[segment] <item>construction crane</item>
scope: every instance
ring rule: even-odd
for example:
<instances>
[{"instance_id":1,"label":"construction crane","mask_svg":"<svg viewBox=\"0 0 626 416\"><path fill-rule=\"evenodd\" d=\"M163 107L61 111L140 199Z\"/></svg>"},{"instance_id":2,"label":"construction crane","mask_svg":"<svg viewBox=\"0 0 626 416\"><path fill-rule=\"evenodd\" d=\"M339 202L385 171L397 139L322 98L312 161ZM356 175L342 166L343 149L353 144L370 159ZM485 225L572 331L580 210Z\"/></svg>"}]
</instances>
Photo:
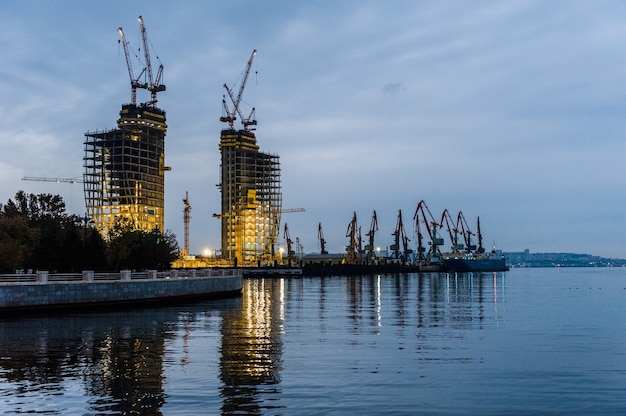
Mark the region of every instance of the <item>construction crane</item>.
<instances>
[{"instance_id":1,"label":"construction crane","mask_svg":"<svg viewBox=\"0 0 626 416\"><path fill-rule=\"evenodd\" d=\"M400 259L404 263L409 260L409 255L414 252L408 248L409 239L406 233L403 225L402 214L401 210L399 210L397 221L396 229L392 234L394 237L394 244L390 248L393 254L396 259ZM400 243L402 243L402 251L400 251Z\"/></svg>"},{"instance_id":2,"label":"construction crane","mask_svg":"<svg viewBox=\"0 0 626 416\"><path fill-rule=\"evenodd\" d=\"M183 253L180 254L184 257L189 254L189 233L190 213L192 209L191 205L190 205L188 196L188 192L187 190L184 200L183 198L184 208L183 212L184 214L183 218L184 220L184 246Z\"/></svg>"},{"instance_id":3,"label":"construction crane","mask_svg":"<svg viewBox=\"0 0 626 416\"><path fill-rule=\"evenodd\" d=\"M320 244L321 252L320 254L324 255L329 253L325 250L325 243L326 243L323 232L321 222L318 225L318 237Z\"/></svg>"},{"instance_id":4,"label":"construction crane","mask_svg":"<svg viewBox=\"0 0 626 416\"><path fill-rule=\"evenodd\" d=\"M147 89L149 84L139 82L139 79L144 75L146 68L144 67L141 72L137 78L135 78L127 41L122 27L118 27L118 32L120 36L118 43L121 43L123 47L128 70L131 86L131 104L136 106L136 94L137 88Z\"/></svg>"},{"instance_id":5,"label":"construction crane","mask_svg":"<svg viewBox=\"0 0 626 416\"><path fill-rule=\"evenodd\" d=\"M234 97L232 90L225 84L223 85L233 105L232 111L228 106L224 96L223 99L223 107L224 113L220 120L222 122L227 122L230 129L234 129L234 124L238 114L240 118L245 131L249 130L249 126L257 124L257 121L253 119L255 113L255 109L253 106L251 113L247 118L243 116L240 106L241 100L253 61L257 52L255 48L252 53L247 63L246 69L241 83L237 97Z\"/></svg>"},{"instance_id":6,"label":"construction crane","mask_svg":"<svg viewBox=\"0 0 626 416\"><path fill-rule=\"evenodd\" d=\"M374 240L375 232L378 231L377 215L375 209L373 213L370 229L366 236L368 236L368 244L365 245L366 256L368 260L374 260L376 257L375 253Z\"/></svg>"},{"instance_id":7,"label":"construction crane","mask_svg":"<svg viewBox=\"0 0 626 416\"><path fill-rule=\"evenodd\" d=\"M444 244L443 239L437 236L437 229L441 227L438 222L433 217L424 200L421 200L418 204L413 218L415 222L416 231L418 236L418 260L423 260L427 259L432 263L438 263L441 256L441 253L438 247ZM425 248L423 247L422 242L423 237L421 233L420 223L424 223L430 239L430 248L428 254L424 257Z\"/></svg>"},{"instance_id":8,"label":"construction crane","mask_svg":"<svg viewBox=\"0 0 626 416\"><path fill-rule=\"evenodd\" d=\"M147 84L147 88L151 94L151 99L149 103L152 107L155 107L157 102L157 93L166 90L166 86L162 84L163 66L161 63L157 71L156 79L153 76L149 48L149 44L145 25L141 15L138 19L141 29L141 34L144 52L145 64L145 69L148 81Z\"/></svg>"},{"instance_id":9,"label":"construction crane","mask_svg":"<svg viewBox=\"0 0 626 416\"><path fill-rule=\"evenodd\" d=\"M46 177L30 177L24 176L26 177L22 177L22 180L27 181L36 181L47 182L68 183L72 183L70 184L78 183L82 183L85 181L81 178L68 178Z\"/></svg>"}]
</instances>

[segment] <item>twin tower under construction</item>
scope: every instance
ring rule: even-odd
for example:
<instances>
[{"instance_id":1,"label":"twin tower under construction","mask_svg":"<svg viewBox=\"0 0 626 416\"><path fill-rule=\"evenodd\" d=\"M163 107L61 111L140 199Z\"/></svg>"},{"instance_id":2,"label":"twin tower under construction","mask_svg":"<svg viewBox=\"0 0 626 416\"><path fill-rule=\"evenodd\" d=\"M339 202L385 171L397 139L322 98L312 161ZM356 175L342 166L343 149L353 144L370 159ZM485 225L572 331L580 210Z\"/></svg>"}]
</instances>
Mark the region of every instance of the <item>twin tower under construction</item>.
<instances>
[{"instance_id":1,"label":"twin tower under construction","mask_svg":"<svg viewBox=\"0 0 626 416\"><path fill-rule=\"evenodd\" d=\"M104 236L108 236L118 224L128 223L137 229L149 232L159 232L165 230L164 212L165 174L170 168L165 165L165 138L167 130L165 111L157 107L157 93L167 89L161 82L163 66L159 65L156 75L153 75L145 26L140 15L139 20L143 44L143 61L140 75L136 78L123 29L119 28L120 42L124 48L131 86L131 103L123 105L115 129L85 133L83 165L84 190L87 214L93 221L95 226ZM240 105L246 82L256 51L252 51L237 95L225 84L231 104L223 100L224 113L220 119L228 125L222 130L219 145L221 156L220 179L221 213L213 215L221 220L221 257L234 262L249 262L272 261L276 259L282 203L279 156L260 152L254 132L254 108L248 117L244 117ZM150 101L138 104L136 100L137 88L150 91ZM241 128L234 127L237 120L242 124Z\"/></svg>"}]
</instances>

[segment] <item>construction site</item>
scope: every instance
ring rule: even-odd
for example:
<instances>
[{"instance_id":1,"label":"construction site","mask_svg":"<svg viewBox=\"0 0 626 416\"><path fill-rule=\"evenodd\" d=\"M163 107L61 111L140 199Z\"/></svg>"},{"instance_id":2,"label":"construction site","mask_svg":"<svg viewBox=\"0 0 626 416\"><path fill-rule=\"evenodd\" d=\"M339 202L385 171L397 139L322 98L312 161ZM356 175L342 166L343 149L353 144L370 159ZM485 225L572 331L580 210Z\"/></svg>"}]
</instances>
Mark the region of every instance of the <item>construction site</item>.
<instances>
[{"instance_id":1,"label":"construction site","mask_svg":"<svg viewBox=\"0 0 626 416\"><path fill-rule=\"evenodd\" d=\"M241 108L241 102L247 79L256 53L254 49L249 59L237 95L224 83L226 93L223 99L223 114L220 120L228 125L221 131L219 147L221 155L220 178L219 188L221 195L221 213L214 216L221 220L221 251L223 259L232 261L236 264L251 263L271 263L276 261L281 216L282 200L279 156L260 152L254 132L257 122L254 118L255 108L245 117ZM237 119L240 123L242 128L235 128ZM230 105L226 99L226 94L230 100Z\"/></svg>"},{"instance_id":2,"label":"construction site","mask_svg":"<svg viewBox=\"0 0 626 416\"><path fill-rule=\"evenodd\" d=\"M131 85L131 102L122 106L116 129L85 133L83 165L84 169L83 180L87 214L93 221L96 227L105 237L117 223L126 220L138 229L146 231L165 230L164 217L164 172L170 169L165 166L165 139L167 128L165 112L157 106L157 93L165 91L166 87L161 82L163 71L163 65L159 65L157 72L153 74L146 30L143 20L140 15L139 21L143 46L145 65L136 77L134 72L129 47L122 28L118 29L125 54ZM137 104L137 89L144 89L150 91L150 102Z\"/></svg>"},{"instance_id":3,"label":"construction site","mask_svg":"<svg viewBox=\"0 0 626 416\"><path fill-rule=\"evenodd\" d=\"M230 87L225 83L220 122L225 124L219 138L220 163L219 172L220 212L212 215L221 222L221 248L210 255L196 256L190 254L189 243L191 203L187 192L183 200L184 242L179 259L172 266L176 268L194 268L216 266L291 266L308 267L343 266L341 270L332 269L332 273L342 273L346 266L369 266L409 265L419 271L460 270L497 270L505 268L504 260L494 251L494 256L486 255L478 222L478 247L469 239L477 234L471 232L462 212L454 219L446 209L438 222L423 201L419 203L413 218L417 237L416 251L410 247L400 210L392 242L382 254L374 239L378 229L378 218L374 210L369 232L363 237L354 212L346 233L347 243L345 253L330 254L326 251L321 222L317 228L321 252L317 255L304 255L298 239L294 242L285 223L283 236L287 251L279 247L282 213L301 212L303 208L283 209L282 202L280 156L260 151L255 132L257 123L253 106L249 112L242 109L242 98L257 51L253 50L237 83ZM123 47L130 81L131 103L123 105L115 129L85 133L83 165L84 192L87 214L99 232L105 237L119 225L130 225L139 230L158 233L166 230L164 220L165 174L170 168L165 165L165 138L167 130L165 111L157 106L157 94L167 89L162 82L163 68L161 63L153 74L146 28L140 15L139 21L142 44L141 69L136 76L131 53L123 29L119 28L119 42ZM438 232L446 226L452 244L450 253L442 254L443 239ZM146 90L150 97L147 102L137 103L137 89Z\"/></svg>"},{"instance_id":4,"label":"construction site","mask_svg":"<svg viewBox=\"0 0 626 416\"><path fill-rule=\"evenodd\" d=\"M140 15L139 22L142 44L139 55L134 55L122 28L118 29L120 42L124 51L131 88L130 103L122 105L115 129L85 132L83 166L84 193L87 215L101 234L106 237L116 226L129 224L137 229L149 232L164 231L165 172L171 169L165 163L165 139L167 128L165 111L157 106L157 94L167 89L162 82L163 65L159 63L158 68L153 71L148 38L144 21ZM184 199L184 244L177 267L204 267L211 265L275 264L281 260L278 242L282 208L280 165L279 156L260 151L254 132L256 124L254 107L247 117L243 114L241 103L249 73L256 54L254 49L248 61L236 95L234 89L224 83L223 113L219 120L226 124L220 134L219 149L221 154L219 190L221 195L221 212L213 215L221 221L221 250L211 259L190 255L189 242L189 226L191 206L187 193ZM140 103L137 99L138 90L149 91L150 101ZM140 59L140 70L136 71L132 63Z\"/></svg>"}]
</instances>

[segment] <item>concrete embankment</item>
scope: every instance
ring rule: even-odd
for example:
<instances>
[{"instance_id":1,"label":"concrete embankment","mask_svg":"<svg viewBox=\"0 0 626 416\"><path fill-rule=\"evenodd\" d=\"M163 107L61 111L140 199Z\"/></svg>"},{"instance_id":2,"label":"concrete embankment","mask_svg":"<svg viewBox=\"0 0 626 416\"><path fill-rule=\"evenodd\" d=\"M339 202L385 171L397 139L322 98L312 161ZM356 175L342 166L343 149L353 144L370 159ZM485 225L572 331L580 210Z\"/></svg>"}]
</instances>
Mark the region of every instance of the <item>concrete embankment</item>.
<instances>
[{"instance_id":1,"label":"concrete embankment","mask_svg":"<svg viewBox=\"0 0 626 416\"><path fill-rule=\"evenodd\" d=\"M62 308L101 305L142 303L161 301L171 301L188 298L217 297L240 295L243 285L243 278L240 270L234 269L221 270L195 271L187 272L175 271L163 272L149 271L145 273L133 273L125 271L115 275L99 275L92 272L84 272L80 275L49 275L45 272L39 272L29 281L28 277L19 277L13 282L5 275L0 287L0 312L10 312L27 309Z\"/></svg>"}]
</instances>

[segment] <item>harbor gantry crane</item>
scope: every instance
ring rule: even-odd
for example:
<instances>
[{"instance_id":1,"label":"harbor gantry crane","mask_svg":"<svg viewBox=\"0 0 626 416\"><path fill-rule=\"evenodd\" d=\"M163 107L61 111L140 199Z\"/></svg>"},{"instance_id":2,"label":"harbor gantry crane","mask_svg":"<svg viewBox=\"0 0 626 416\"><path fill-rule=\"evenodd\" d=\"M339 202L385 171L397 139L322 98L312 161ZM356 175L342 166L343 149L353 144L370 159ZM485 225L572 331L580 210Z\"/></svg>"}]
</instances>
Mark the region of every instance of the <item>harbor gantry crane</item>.
<instances>
[{"instance_id":1,"label":"harbor gantry crane","mask_svg":"<svg viewBox=\"0 0 626 416\"><path fill-rule=\"evenodd\" d=\"M408 262L410 255L414 251L408 248L408 244L410 240L406 234L402 219L402 213L399 209L396 228L392 235L394 238L394 244L390 248L393 254L394 258L399 259L404 263ZM400 248L400 244L402 244L402 251Z\"/></svg>"},{"instance_id":2,"label":"harbor gantry crane","mask_svg":"<svg viewBox=\"0 0 626 416\"><path fill-rule=\"evenodd\" d=\"M480 225L480 217L477 217L477 231L478 245L477 252L479 253L483 253L486 251L485 250L482 243L482 237Z\"/></svg>"},{"instance_id":3,"label":"harbor gantry crane","mask_svg":"<svg viewBox=\"0 0 626 416\"><path fill-rule=\"evenodd\" d=\"M458 237L459 231L457 226L458 222L458 216L456 224L453 220L448 210L444 208L439 226L443 229L444 221L452 244L451 249L453 255L458 255L464 248L464 244L458 242Z\"/></svg>"},{"instance_id":4,"label":"harbor gantry crane","mask_svg":"<svg viewBox=\"0 0 626 416\"><path fill-rule=\"evenodd\" d=\"M151 94L151 99L149 103L150 106L155 107L157 102L157 93L166 90L166 86L162 83L163 69L163 65L159 63L159 67L157 71L156 77L153 77L147 34L144 22L142 16L139 16L138 20L141 28L141 34L144 52L145 66L145 70L147 77L147 88Z\"/></svg>"},{"instance_id":5,"label":"harbor gantry crane","mask_svg":"<svg viewBox=\"0 0 626 416\"><path fill-rule=\"evenodd\" d=\"M360 245L357 241L357 237L360 241L360 233L359 228L357 224L357 219L356 212L354 212L353 217L348 226L346 234L346 237L349 238L349 242L346 247L346 251L348 259L351 264L355 264L357 258L357 254L360 255L359 245Z\"/></svg>"},{"instance_id":6,"label":"harbor gantry crane","mask_svg":"<svg viewBox=\"0 0 626 416\"><path fill-rule=\"evenodd\" d=\"M377 215L374 209L373 213L370 229L366 236L368 236L368 242L365 246L366 257L368 261L372 261L376 259L375 249L374 242L375 233L378 229Z\"/></svg>"},{"instance_id":7,"label":"harbor gantry crane","mask_svg":"<svg viewBox=\"0 0 626 416\"><path fill-rule=\"evenodd\" d=\"M125 56L127 66L129 74L131 87L131 104L136 106L136 96L138 88L144 89L148 89L148 83L145 82L143 83L138 80L144 75L145 71L145 66L141 71L137 78L135 77L127 40L126 40L124 32L122 27L118 27L118 32L121 38L117 41L122 44Z\"/></svg>"},{"instance_id":8,"label":"harbor gantry crane","mask_svg":"<svg viewBox=\"0 0 626 416\"><path fill-rule=\"evenodd\" d=\"M223 85L232 103L232 110L229 108L224 95L223 100L223 109L224 113L220 119L221 122L227 122L230 129L234 129L234 123L237 118L237 114L240 117L244 130L249 130L249 126L257 125L257 121L254 119L255 109L253 106L251 113L247 118L243 116L240 104L252 64L257 52L255 48L252 53L249 59L242 79L237 97L234 97L233 92L226 84Z\"/></svg>"},{"instance_id":9,"label":"harbor gantry crane","mask_svg":"<svg viewBox=\"0 0 626 416\"><path fill-rule=\"evenodd\" d=\"M415 222L416 231L418 236L418 260L427 260L431 263L438 263L441 257L441 253L439 247L444 244L443 239L437 236L437 230L440 226L431 213L424 200L421 200L418 204L413 218ZM430 239L430 248L426 256L424 257L425 248L423 247L422 242L423 237L421 233L421 229L420 225L421 221L425 226Z\"/></svg>"},{"instance_id":10,"label":"harbor gantry crane","mask_svg":"<svg viewBox=\"0 0 626 416\"><path fill-rule=\"evenodd\" d=\"M190 213L192 208L189 202L188 192L187 190L184 200L183 198L184 208L183 212L184 214L183 218L184 220L184 246L183 253L180 254L183 257L189 254L189 231L190 217L191 219Z\"/></svg>"},{"instance_id":11,"label":"harbor gantry crane","mask_svg":"<svg viewBox=\"0 0 626 416\"><path fill-rule=\"evenodd\" d=\"M320 244L321 253L320 254L324 255L329 253L325 250L325 243L326 243L323 232L321 222L319 222L318 227L318 237Z\"/></svg>"},{"instance_id":12,"label":"harbor gantry crane","mask_svg":"<svg viewBox=\"0 0 626 416\"><path fill-rule=\"evenodd\" d=\"M292 245L293 241L291 239L289 232L287 223L285 223L284 228L284 237L286 241L287 247L287 255L288 265L290 266L292 261L295 257L295 253L292 249Z\"/></svg>"},{"instance_id":13,"label":"harbor gantry crane","mask_svg":"<svg viewBox=\"0 0 626 416\"><path fill-rule=\"evenodd\" d=\"M462 212L463 211L459 211L457 218L456 228L459 229L463 237L465 245L466 253L470 253L476 250L476 245L472 243L471 238L475 234L471 231L465 218Z\"/></svg>"}]
</instances>

